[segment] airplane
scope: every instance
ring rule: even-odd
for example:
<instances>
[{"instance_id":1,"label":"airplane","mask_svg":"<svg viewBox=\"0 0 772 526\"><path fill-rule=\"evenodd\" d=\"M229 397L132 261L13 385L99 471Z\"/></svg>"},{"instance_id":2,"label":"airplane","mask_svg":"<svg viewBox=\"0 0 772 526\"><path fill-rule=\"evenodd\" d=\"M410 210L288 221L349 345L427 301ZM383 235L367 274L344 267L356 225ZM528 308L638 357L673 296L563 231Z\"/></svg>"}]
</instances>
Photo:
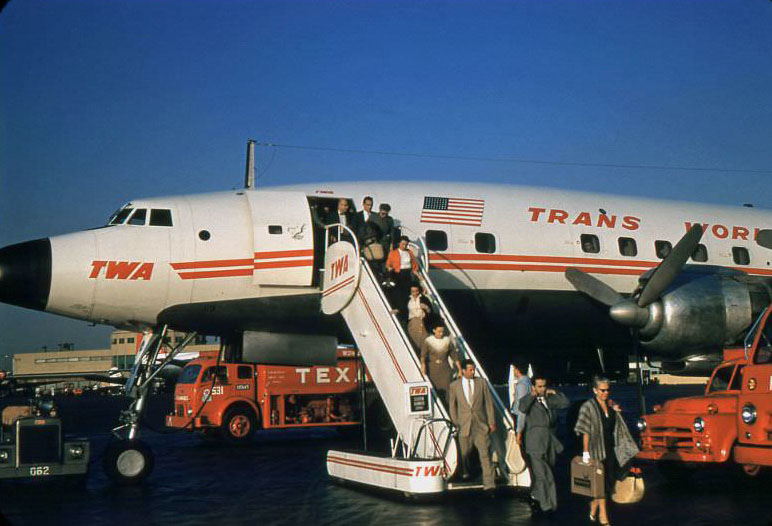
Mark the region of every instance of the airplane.
<instances>
[{"instance_id":1,"label":"airplane","mask_svg":"<svg viewBox=\"0 0 772 526\"><path fill-rule=\"evenodd\" d=\"M376 205L388 203L399 232L427 246L430 275L467 339L480 354L493 381L505 382L511 360L521 357L554 380L585 379L594 371L624 377L634 344L641 343L643 355L669 373L707 375L720 359L722 348L738 341L772 297L770 251L753 242L759 231L770 225L770 211L747 206L722 206L522 186L450 182L369 181L316 183L240 189L213 193L132 199L97 228L20 243L0 248L0 302L135 331L167 324L172 329L220 336L243 352L272 341L271 363L314 362L314 337L350 339L340 317L325 317L320 311L319 269L323 268L321 229L315 221L326 207L334 210L340 198L359 208L365 196L372 196Z\"/></svg>"}]
</instances>

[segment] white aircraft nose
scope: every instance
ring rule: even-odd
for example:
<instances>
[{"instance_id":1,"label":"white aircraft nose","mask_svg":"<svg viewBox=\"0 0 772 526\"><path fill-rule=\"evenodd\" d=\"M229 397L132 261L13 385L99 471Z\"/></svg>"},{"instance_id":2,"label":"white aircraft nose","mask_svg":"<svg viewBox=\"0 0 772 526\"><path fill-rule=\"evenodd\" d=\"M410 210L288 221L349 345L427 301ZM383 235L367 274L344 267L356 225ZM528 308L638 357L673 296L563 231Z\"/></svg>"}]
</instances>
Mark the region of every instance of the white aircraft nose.
<instances>
[{"instance_id":1,"label":"white aircraft nose","mask_svg":"<svg viewBox=\"0 0 772 526\"><path fill-rule=\"evenodd\" d=\"M52 255L51 244L48 237L7 246L0 249L0 302L37 310L45 310L48 303L51 284Z\"/></svg>"}]
</instances>

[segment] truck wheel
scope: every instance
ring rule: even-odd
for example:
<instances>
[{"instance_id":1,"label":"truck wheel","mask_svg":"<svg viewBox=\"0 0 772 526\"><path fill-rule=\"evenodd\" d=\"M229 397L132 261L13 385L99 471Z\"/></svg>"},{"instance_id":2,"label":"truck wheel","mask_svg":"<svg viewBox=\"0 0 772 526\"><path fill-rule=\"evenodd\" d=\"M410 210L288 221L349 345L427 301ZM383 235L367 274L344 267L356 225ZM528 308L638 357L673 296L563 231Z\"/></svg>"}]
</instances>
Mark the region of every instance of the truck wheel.
<instances>
[{"instance_id":1,"label":"truck wheel","mask_svg":"<svg viewBox=\"0 0 772 526\"><path fill-rule=\"evenodd\" d=\"M256 428L255 419L251 410L239 407L229 409L226 412L222 422L222 429L224 438L231 444L246 444L252 437Z\"/></svg>"},{"instance_id":2,"label":"truck wheel","mask_svg":"<svg viewBox=\"0 0 772 526\"><path fill-rule=\"evenodd\" d=\"M762 471L762 466L757 464L739 464L739 468L743 475L750 477L757 477Z\"/></svg>"},{"instance_id":3,"label":"truck wheel","mask_svg":"<svg viewBox=\"0 0 772 526\"><path fill-rule=\"evenodd\" d=\"M131 485L139 483L149 475L154 465L154 456L150 448L143 442L139 440L120 440L109 445L103 457L103 468L113 482L123 485Z\"/></svg>"}]
</instances>

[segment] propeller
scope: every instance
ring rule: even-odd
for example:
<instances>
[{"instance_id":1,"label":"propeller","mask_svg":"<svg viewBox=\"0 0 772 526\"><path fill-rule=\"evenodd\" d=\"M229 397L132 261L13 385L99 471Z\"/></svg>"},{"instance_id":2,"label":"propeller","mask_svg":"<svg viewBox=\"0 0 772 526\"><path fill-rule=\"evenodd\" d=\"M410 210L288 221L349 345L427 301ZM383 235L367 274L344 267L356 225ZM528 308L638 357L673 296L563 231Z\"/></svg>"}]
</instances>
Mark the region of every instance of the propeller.
<instances>
[{"instance_id":1,"label":"propeller","mask_svg":"<svg viewBox=\"0 0 772 526\"><path fill-rule=\"evenodd\" d=\"M637 297L627 299L612 288L593 276L573 267L566 270L565 277L575 288L601 303L610 307L610 316L620 324L636 328L644 327L649 318L649 305L659 299L682 269L696 248L703 234L703 227L697 223L683 236L663 261L653 271L643 286ZM770 232L770 246L772 246L772 230Z\"/></svg>"},{"instance_id":2,"label":"propeller","mask_svg":"<svg viewBox=\"0 0 772 526\"><path fill-rule=\"evenodd\" d=\"M696 248L703 234L703 227L698 224L692 227L679 241L667 256L651 273L646 281L634 291L631 298L625 298L612 288L596 278L576 268L568 268L565 273L565 277L575 288L599 302L610 307L609 312L612 319L621 324L630 327L634 350L638 365L638 388L639 408L642 416L646 411L641 365L640 342L640 329L644 327L649 320L649 311L648 306L658 300L680 272ZM768 248L772 248L772 231L766 231L770 235L762 237L763 230L757 239L760 245L765 246L761 240L768 243Z\"/></svg>"}]
</instances>

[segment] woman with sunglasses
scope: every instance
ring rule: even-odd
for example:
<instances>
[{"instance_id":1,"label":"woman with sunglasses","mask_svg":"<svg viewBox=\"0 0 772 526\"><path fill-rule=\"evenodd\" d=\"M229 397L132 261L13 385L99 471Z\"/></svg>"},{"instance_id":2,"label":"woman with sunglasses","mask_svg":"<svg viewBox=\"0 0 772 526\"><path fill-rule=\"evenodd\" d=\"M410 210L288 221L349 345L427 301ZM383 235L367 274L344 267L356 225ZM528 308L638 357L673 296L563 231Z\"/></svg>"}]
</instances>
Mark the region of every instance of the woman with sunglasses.
<instances>
[{"instance_id":1,"label":"woman with sunglasses","mask_svg":"<svg viewBox=\"0 0 772 526\"><path fill-rule=\"evenodd\" d=\"M583 449L582 462L588 463L592 460L600 461L604 469L604 496L591 500L589 517L591 522L599 521L603 525L609 525L606 502L613 493L615 484L622 472L619 466L625 466L637 454L638 449L621 415L621 408L610 399L610 381L603 377L594 377L593 382L594 397L584 402L580 409L574 431L583 439Z\"/></svg>"}]
</instances>

